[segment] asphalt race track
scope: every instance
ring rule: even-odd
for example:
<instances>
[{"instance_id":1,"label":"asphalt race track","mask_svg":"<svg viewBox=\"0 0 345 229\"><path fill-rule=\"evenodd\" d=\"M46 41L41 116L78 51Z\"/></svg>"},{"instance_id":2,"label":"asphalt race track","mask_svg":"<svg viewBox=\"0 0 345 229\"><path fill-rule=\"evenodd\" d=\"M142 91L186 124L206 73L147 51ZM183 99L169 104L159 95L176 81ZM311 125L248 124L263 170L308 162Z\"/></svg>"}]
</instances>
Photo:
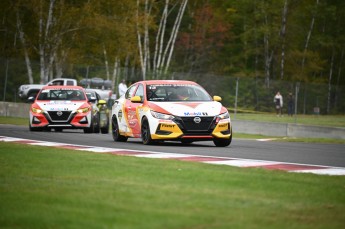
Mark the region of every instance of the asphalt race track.
<instances>
[{"instance_id":1,"label":"asphalt race track","mask_svg":"<svg viewBox=\"0 0 345 229\"><path fill-rule=\"evenodd\" d=\"M65 130L62 132L47 131L43 132L30 132L27 126L4 125L0 125L0 136L20 138L43 141L92 146L131 150L135 150L159 152L171 153L188 154L217 157L229 157L245 159L274 161L290 163L306 164L327 166L340 167L345 167L345 145L341 144L318 144L264 141L237 139L235 134L232 143L229 147L215 147L213 142L196 142L189 145L184 145L178 142L167 142L150 146L146 146L141 143L140 139L130 139L125 143L114 142L112 138L111 134L85 134L80 130Z\"/></svg>"}]
</instances>

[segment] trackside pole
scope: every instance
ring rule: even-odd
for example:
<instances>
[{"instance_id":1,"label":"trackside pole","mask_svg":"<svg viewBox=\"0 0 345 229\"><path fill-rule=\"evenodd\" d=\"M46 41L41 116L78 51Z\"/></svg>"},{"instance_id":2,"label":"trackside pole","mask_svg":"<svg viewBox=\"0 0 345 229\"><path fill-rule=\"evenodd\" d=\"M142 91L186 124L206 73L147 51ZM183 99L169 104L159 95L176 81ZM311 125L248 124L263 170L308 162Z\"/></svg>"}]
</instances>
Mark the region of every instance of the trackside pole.
<instances>
[{"instance_id":1,"label":"trackside pole","mask_svg":"<svg viewBox=\"0 0 345 229\"><path fill-rule=\"evenodd\" d=\"M237 104L238 90L239 79L237 76L236 83L236 91L235 100L234 115L234 119L236 119L237 108Z\"/></svg>"},{"instance_id":2,"label":"trackside pole","mask_svg":"<svg viewBox=\"0 0 345 229\"><path fill-rule=\"evenodd\" d=\"M297 123L297 108L298 96L300 84L301 83L297 82L295 88L295 104L294 113L295 119L295 123Z\"/></svg>"}]
</instances>

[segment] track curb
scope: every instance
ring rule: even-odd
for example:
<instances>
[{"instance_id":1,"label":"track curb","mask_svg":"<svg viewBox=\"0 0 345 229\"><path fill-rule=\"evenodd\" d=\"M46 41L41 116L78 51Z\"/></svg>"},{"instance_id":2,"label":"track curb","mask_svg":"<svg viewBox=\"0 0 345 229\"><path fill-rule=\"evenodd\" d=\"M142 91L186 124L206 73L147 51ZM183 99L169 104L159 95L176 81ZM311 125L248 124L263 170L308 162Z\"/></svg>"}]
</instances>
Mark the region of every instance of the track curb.
<instances>
[{"instance_id":1,"label":"track curb","mask_svg":"<svg viewBox=\"0 0 345 229\"><path fill-rule=\"evenodd\" d=\"M330 175L345 176L345 168L341 167L336 167L317 165L290 163L274 161L256 160L236 158L224 157L200 156L201 155L181 154L149 151L143 151L113 148L100 147L80 145L34 140L28 139L0 136L0 142L8 142L24 144L68 149L98 153L103 153L115 155L119 155L132 156L144 158L168 159L184 161L197 162L218 165L225 165L246 168L260 168L272 170L278 170L296 173L309 173L321 175Z\"/></svg>"}]
</instances>

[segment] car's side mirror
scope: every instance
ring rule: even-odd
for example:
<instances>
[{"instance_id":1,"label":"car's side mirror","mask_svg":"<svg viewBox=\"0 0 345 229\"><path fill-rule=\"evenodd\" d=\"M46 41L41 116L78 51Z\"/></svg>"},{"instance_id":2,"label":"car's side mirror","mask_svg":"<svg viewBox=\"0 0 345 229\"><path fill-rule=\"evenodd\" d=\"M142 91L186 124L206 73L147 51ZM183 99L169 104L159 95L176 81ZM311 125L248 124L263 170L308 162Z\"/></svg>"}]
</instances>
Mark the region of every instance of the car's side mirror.
<instances>
[{"instance_id":1,"label":"car's side mirror","mask_svg":"<svg viewBox=\"0 0 345 229\"><path fill-rule=\"evenodd\" d=\"M33 103L35 101L35 97L31 96L29 98L28 96L27 102L29 103Z\"/></svg>"},{"instance_id":2,"label":"car's side mirror","mask_svg":"<svg viewBox=\"0 0 345 229\"><path fill-rule=\"evenodd\" d=\"M134 103L141 103L142 101L141 97L139 96L135 96L131 98L130 101Z\"/></svg>"},{"instance_id":3,"label":"car's side mirror","mask_svg":"<svg viewBox=\"0 0 345 229\"><path fill-rule=\"evenodd\" d=\"M88 102L93 103L95 103L97 101L96 97L90 97L89 99L88 97Z\"/></svg>"},{"instance_id":4,"label":"car's side mirror","mask_svg":"<svg viewBox=\"0 0 345 229\"><path fill-rule=\"evenodd\" d=\"M213 100L219 102L223 99L219 96L213 96Z\"/></svg>"}]
</instances>

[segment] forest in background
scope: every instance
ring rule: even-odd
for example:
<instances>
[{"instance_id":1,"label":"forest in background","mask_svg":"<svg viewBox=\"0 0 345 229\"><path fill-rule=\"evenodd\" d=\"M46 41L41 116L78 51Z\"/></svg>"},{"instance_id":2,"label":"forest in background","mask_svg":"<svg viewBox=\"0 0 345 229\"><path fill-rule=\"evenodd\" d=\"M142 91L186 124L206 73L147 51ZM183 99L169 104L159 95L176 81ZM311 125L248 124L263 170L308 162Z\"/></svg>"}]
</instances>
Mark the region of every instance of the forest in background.
<instances>
[{"instance_id":1,"label":"forest in background","mask_svg":"<svg viewBox=\"0 0 345 229\"><path fill-rule=\"evenodd\" d=\"M345 5L344 0L155 0L5 0L0 2L1 11L0 16L0 84L2 101L16 101L17 88L23 83L44 83L55 77L69 77L79 79L87 77L97 77L112 80L115 93L117 82L123 78L130 82L151 79L188 79L197 81L213 93L221 95L225 104L234 107L235 86L239 81L237 106L258 111L271 111L273 97L276 90L281 90L286 94L298 90L300 110L306 113L311 111L310 107L320 106L323 114L338 113L345 114L344 90L345 80L342 67L344 63L345 33L344 19Z\"/></svg>"}]
</instances>

